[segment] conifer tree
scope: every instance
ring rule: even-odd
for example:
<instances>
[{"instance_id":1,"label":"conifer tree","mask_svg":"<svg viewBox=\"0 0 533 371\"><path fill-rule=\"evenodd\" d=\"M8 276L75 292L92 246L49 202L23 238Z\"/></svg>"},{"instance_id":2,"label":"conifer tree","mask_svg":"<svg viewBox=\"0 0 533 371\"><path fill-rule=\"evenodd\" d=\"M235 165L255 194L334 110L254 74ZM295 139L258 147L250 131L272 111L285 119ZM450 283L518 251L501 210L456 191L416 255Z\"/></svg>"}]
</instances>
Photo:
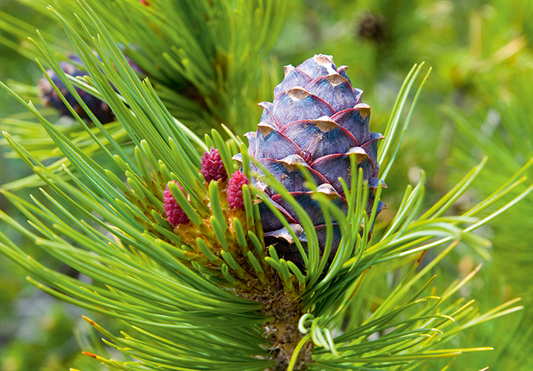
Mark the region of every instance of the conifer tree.
<instances>
[{"instance_id":1,"label":"conifer tree","mask_svg":"<svg viewBox=\"0 0 533 371\"><path fill-rule=\"evenodd\" d=\"M430 270L461 241L485 257L489 242L473 232L526 196L532 186L495 211L490 207L523 182L527 165L476 206L461 215L445 214L481 171L485 159L433 206L423 212L425 174L415 187L408 187L394 217L376 224L387 177L397 155L417 99L430 72L424 77L404 122L399 121L410 92L424 65L415 65L404 82L383 136L369 133L369 107L360 103L361 91L352 88L344 68L334 68L332 57L317 55L296 68L289 66L272 105L263 104L264 112L255 134L241 135L260 119L237 101L241 94L254 91L258 80L251 74L235 77L249 67L246 59L231 61L229 50L252 53L234 37L229 45L223 41L224 18L235 36L235 16L250 26L243 37L264 40L273 24L256 24L256 16L274 13L273 2L186 1L107 2L65 1L60 9L48 8L64 28L88 77L77 79L66 75L45 37L31 41L89 119L85 121L40 63L44 76L86 136L83 143L73 138L7 85L1 85L35 115L56 151L65 157L60 166L48 167L42 163L52 155L28 148L8 132L4 132L7 143L46 186L30 201L6 189L1 191L29 220L23 225L2 211L0 220L51 254L93 280L90 284L52 270L26 254L16 243L0 232L0 251L28 271L30 282L56 298L115 319L125 327L121 335L108 331L86 316L86 320L106 337L105 343L123 354L120 360L93 351L84 353L114 370L382 370L412 370L426 362L490 348L452 348L448 342L465 329L520 309L514 299L482 314L475 310L473 303L454 299L454 295L478 271L436 293ZM199 32L194 39L223 59L205 80L195 80L205 64L192 62L197 50L185 48L150 54L147 50L166 38L172 7L187 6L196 17L182 19L187 25L183 33L214 26L207 34ZM102 124L75 87L105 101L116 118L114 126ZM321 135L322 144L338 144L336 159L327 170L316 171L315 149L321 144L310 139ZM376 284L394 265L401 268L402 280L391 292L383 293ZM182 115L188 112L211 131L203 137L196 135ZM141 80L123 53L124 52L150 76ZM141 30L129 26L132 19L142 20L145 13L152 15ZM421 265L426 250L444 246L432 260ZM248 64L258 66L264 46L260 43ZM349 129L342 126L349 110L359 127ZM330 176L342 157L345 176ZM165 85L164 75L176 77L176 84ZM171 51L181 56L179 63L165 55ZM349 141L349 150L340 152L342 141ZM279 237L291 243L285 251ZM216 120L228 120L222 130ZM279 153L262 158L270 149ZM235 78L241 85L227 86ZM144 45L133 34L146 38ZM312 110L318 117L304 116ZM294 143L297 153L287 150ZM296 127L299 135L288 135ZM294 120L282 126L281 120Z\"/></svg>"}]
</instances>

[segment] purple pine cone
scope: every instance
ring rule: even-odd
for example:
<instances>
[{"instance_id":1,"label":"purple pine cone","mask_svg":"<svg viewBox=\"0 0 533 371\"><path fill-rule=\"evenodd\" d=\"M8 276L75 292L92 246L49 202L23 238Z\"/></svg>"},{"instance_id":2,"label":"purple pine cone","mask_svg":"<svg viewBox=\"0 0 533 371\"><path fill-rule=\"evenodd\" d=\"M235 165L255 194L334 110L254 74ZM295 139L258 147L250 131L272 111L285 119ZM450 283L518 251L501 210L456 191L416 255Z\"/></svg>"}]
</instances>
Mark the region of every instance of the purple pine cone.
<instances>
[{"instance_id":1,"label":"purple pine cone","mask_svg":"<svg viewBox=\"0 0 533 371\"><path fill-rule=\"evenodd\" d=\"M115 117L108 104L80 89L75 89L85 103L101 123L105 124L114 121ZM40 97L44 106L53 107L59 111L60 116L65 116L74 117L54 90L49 82L46 78L42 78L39 82L38 87L40 90ZM47 72L48 75L64 96L68 102L74 109L77 114L84 119L89 119L87 114L59 78L54 71L50 69ZM89 75L84 71L79 69L72 64L67 62L60 62L60 65L64 72L75 77L81 77ZM146 72L133 62L130 58L126 57L126 59L132 69L139 74L146 75ZM82 61L77 55L68 58L73 62L83 66Z\"/></svg>"},{"instance_id":2,"label":"purple pine cone","mask_svg":"<svg viewBox=\"0 0 533 371\"><path fill-rule=\"evenodd\" d=\"M297 67L285 66L285 79L274 90L274 103L265 102L260 104L264 109L257 131L245 134L249 140L249 156L260 162L291 194L312 219L319 241L320 249L324 249L327 235L325 221L319 203L312 198L312 193L304 185L305 179L298 166L306 168L319 186L318 191L323 193L346 214L348 206L339 178L343 178L350 186L351 176L358 169L351 169L350 156L355 155L357 167L363 170L364 179L368 181L370 189L375 189L381 181L377 178L379 170L377 159L377 142L384 137L378 133L372 133L369 128L370 106L361 102L362 91L353 87L346 73L347 66L336 67L330 55L316 55ZM275 244L278 254L302 266L303 261L289 233L268 207L261 203L260 208L266 244ZM276 207L284 216L305 247L307 240L298 216L294 210L279 194L259 180L252 179L254 186L265 191ZM332 251L328 259L332 259L340 242L341 236L339 226L333 221L333 240ZM374 201L373 192L365 209L370 213ZM252 170L260 174L261 170L252 164ZM378 207L379 212L384 206L381 202Z\"/></svg>"},{"instance_id":3,"label":"purple pine cone","mask_svg":"<svg viewBox=\"0 0 533 371\"><path fill-rule=\"evenodd\" d=\"M85 103L101 123L107 123L114 120L114 115L107 104L79 88L75 89ZM45 106L52 107L58 110L60 115L74 117L54 90L49 82L46 78L42 78L38 85L41 92L42 104ZM87 119L87 114L59 78L53 70L47 70L48 75L80 117ZM60 65L64 72L75 77L81 77L89 74L77 68L72 64L67 62L60 62ZM76 63L81 64L80 57L73 56L69 58Z\"/></svg>"}]
</instances>

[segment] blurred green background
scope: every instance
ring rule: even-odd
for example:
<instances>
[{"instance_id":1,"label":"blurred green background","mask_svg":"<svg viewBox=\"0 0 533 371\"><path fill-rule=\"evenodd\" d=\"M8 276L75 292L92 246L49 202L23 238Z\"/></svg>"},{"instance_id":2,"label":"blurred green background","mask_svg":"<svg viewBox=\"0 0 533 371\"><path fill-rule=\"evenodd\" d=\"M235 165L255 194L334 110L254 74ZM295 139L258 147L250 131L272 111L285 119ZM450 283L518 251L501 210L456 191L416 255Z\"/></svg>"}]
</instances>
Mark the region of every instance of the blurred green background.
<instances>
[{"instance_id":1,"label":"blurred green background","mask_svg":"<svg viewBox=\"0 0 533 371\"><path fill-rule=\"evenodd\" d=\"M383 130L403 79L414 63L425 62L433 71L418 104L395 167L388 178L384 201L393 210L398 203L407 184L416 182L421 168L428 173L427 203L433 203L487 154L488 162L474 186L457 203L456 208L462 209L491 194L533 156L533 106L533 23L533 0L463 0L459 1L413 0L288 0L288 9L283 30L271 54L279 63L279 80L282 76L281 66L290 63L296 65L314 54L333 54L337 65L350 65L348 72L353 84L365 91L363 100L372 107L372 131ZM450 369L478 371L488 366L494 370L533 370L533 312L530 308L533 266L533 200L528 198L479 232L493 239L492 260L483 262L483 268L475 279L459 295L477 299L484 312L516 296L524 298L524 310L467 332L456 339L452 346L495 346L495 351L462 355ZM94 336L81 320L82 310L53 300L25 282L25 272L0 255L0 371L63 370L74 367L90 370L92 366L84 366L85 357L80 357L80 344ZM36 86L41 74L35 63L0 43L0 81L14 80ZM439 280L443 285L468 274L482 259L472 251L460 247L438 269ZM0 10L15 16L36 27L58 35L63 34L56 24L14 1L1 0ZM30 173L20 161L1 158L0 178L2 185ZM5 94L0 95L0 118L15 115L26 115L24 108ZM15 237L29 254L64 272L70 272L23 239ZM447 363L433 362L423 370L442 370ZM0 195L0 208L20 218L10 207ZM25 39L17 39L0 30L0 36L21 44Z\"/></svg>"}]
</instances>

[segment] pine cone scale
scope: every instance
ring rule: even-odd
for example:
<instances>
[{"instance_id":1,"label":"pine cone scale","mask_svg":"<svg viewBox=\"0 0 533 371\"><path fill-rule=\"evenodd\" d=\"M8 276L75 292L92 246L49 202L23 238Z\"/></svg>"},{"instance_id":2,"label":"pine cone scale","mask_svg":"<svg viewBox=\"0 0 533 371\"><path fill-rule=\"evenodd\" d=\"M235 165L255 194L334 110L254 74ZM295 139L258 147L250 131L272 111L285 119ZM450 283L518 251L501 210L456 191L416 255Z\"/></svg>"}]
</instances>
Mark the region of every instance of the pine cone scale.
<instances>
[{"instance_id":1,"label":"pine cone scale","mask_svg":"<svg viewBox=\"0 0 533 371\"><path fill-rule=\"evenodd\" d=\"M309 119L314 119L325 116L330 116L335 113L334 109L326 102L320 98L308 92L302 88L297 87L282 93L275 98L272 113L277 121L279 122L280 127L295 121Z\"/></svg>"},{"instance_id":2,"label":"pine cone scale","mask_svg":"<svg viewBox=\"0 0 533 371\"><path fill-rule=\"evenodd\" d=\"M357 146L357 142L351 134L336 123L329 119L321 119L317 120L311 120L297 121L289 124L281 129L282 134L289 138L293 138L293 142L304 152L310 155L313 159L341 152L347 152L351 147Z\"/></svg>"},{"instance_id":3,"label":"pine cone scale","mask_svg":"<svg viewBox=\"0 0 533 371\"><path fill-rule=\"evenodd\" d=\"M357 104L355 107L338 112L331 117L332 120L352 134L356 139L359 145L369 140L370 130L369 126L370 108L367 104Z\"/></svg>"}]
</instances>

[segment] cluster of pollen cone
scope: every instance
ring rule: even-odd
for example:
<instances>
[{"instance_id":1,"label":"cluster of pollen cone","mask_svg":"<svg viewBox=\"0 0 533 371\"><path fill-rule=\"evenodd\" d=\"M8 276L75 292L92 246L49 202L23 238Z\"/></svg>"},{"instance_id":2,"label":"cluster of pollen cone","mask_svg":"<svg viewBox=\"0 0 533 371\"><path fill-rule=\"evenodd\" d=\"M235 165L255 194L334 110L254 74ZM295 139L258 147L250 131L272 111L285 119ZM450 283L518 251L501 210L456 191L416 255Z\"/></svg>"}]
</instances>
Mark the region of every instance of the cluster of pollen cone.
<instances>
[{"instance_id":1,"label":"cluster of pollen cone","mask_svg":"<svg viewBox=\"0 0 533 371\"><path fill-rule=\"evenodd\" d=\"M264 110L257 131L245 134L249 141L248 153L252 174L251 184L280 211L292 230L304 247L307 241L298 215L285 199L263 181L264 171L268 171L292 196L303 208L312 220L322 252L326 241L326 226L320 205L312 196L314 192L321 192L346 214L348 207L344 190L338 178L342 178L349 187L352 178L361 172L370 189L375 190L381 181L377 178L379 167L376 159L378 140L383 138L382 134L369 132L370 106L361 102L362 91L352 87L344 66L337 68L331 56L317 55L297 67L285 66L285 78L275 89L274 103L260 103ZM220 197L227 229L225 238L238 245L238 236L246 220L235 223L235 219L245 219L244 206L242 186L251 183L241 171L236 171L229 179L217 149L204 153L201 171L206 183L215 182L221 187ZM264 202L256 198L253 205L259 209L261 231L254 230L259 235L263 234L262 248L274 246L276 255L305 271L303 261L290 233ZM189 219L171 192L170 184L165 192L164 204L167 221L174 226L176 233L195 238L204 234L196 227L191 230ZM328 259L333 257L342 237L337 223L333 220L333 239L331 253ZM245 264L250 253L248 249L247 254L234 254L235 266L257 264ZM309 190L302 169L306 169L318 187L314 191ZM366 209L369 214L375 201L371 191ZM219 248L213 251L221 264L225 257L220 258L225 249ZM233 160L242 161L242 156L238 153ZM358 168L352 168L352 160L354 156ZM259 255L258 249L252 250L252 255ZM380 203L377 208L378 213L384 206Z\"/></svg>"}]
</instances>

